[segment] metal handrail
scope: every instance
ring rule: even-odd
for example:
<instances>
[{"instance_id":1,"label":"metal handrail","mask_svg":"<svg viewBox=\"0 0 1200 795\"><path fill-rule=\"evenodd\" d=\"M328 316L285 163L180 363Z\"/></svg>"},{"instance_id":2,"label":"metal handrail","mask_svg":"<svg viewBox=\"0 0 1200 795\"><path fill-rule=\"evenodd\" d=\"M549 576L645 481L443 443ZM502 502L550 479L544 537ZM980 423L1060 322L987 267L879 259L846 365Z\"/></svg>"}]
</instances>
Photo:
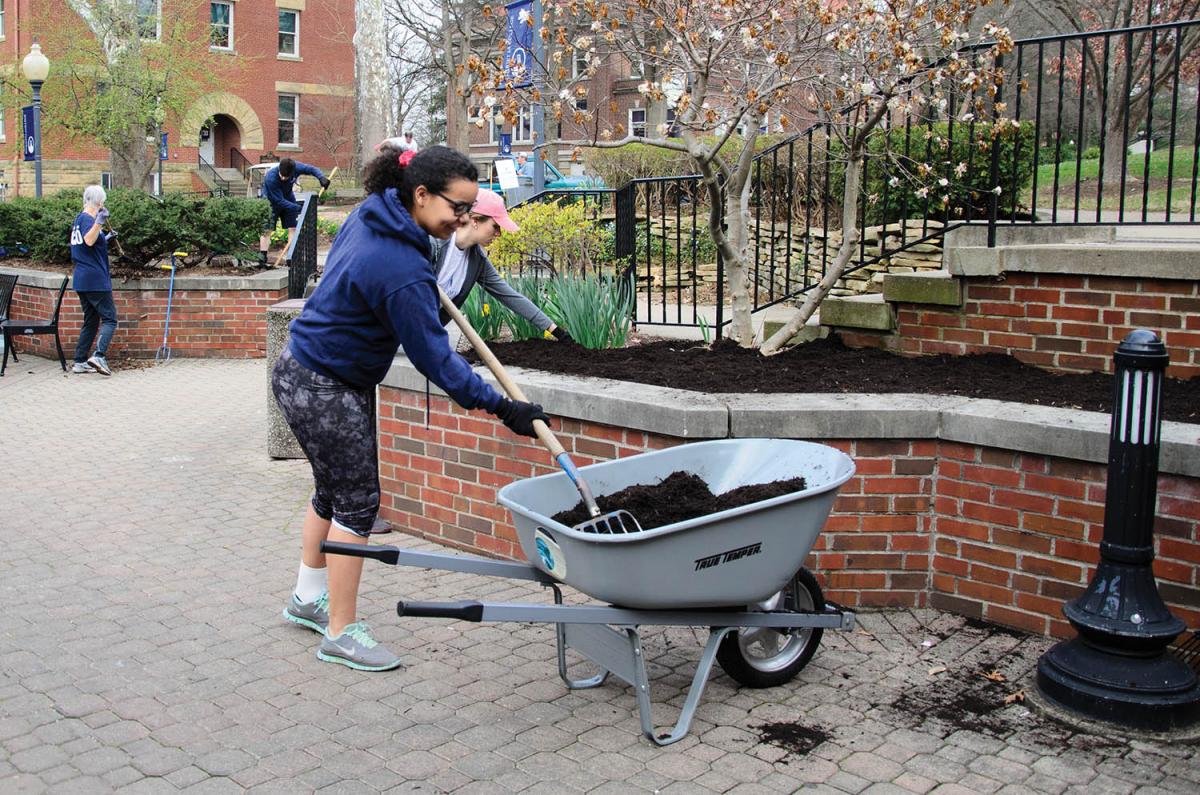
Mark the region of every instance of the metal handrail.
<instances>
[{"instance_id":1,"label":"metal handrail","mask_svg":"<svg viewBox=\"0 0 1200 795\"><path fill-rule=\"evenodd\" d=\"M288 287L290 299L304 298L308 283L317 274L317 228L318 202L316 193L302 193L302 204L296 232L291 240L284 257L289 269Z\"/></svg>"},{"instance_id":2,"label":"metal handrail","mask_svg":"<svg viewBox=\"0 0 1200 795\"><path fill-rule=\"evenodd\" d=\"M243 179L247 178L248 169L252 165L248 158L236 147L231 147L230 152L230 167L237 168Z\"/></svg>"},{"instance_id":3,"label":"metal handrail","mask_svg":"<svg viewBox=\"0 0 1200 795\"><path fill-rule=\"evenodd\" d=\"M202 154L197 152L197 169L202 176L207 176L214 186L214 194L228 196L231 191L229 183L218 174L212 164L205 160Z\"/></svg>"}]
</instances>

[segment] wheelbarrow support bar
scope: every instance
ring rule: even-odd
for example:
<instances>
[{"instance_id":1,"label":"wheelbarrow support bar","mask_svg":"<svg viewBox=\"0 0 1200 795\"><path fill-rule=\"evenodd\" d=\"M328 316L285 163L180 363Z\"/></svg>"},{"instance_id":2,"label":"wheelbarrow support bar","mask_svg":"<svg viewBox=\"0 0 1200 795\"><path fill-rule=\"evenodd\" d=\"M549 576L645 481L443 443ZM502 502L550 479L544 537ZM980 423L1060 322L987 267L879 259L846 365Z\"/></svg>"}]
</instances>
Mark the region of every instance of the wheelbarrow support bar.
<instances>
[{"instance_id":1,"label":"wheelbarrow support bar","mask_svg":"<svg viewBox=\"0 0 1200 795\"><path fill-rule=\"evenodd\" d=\"M852 612L830 608L821 613L696 610L646 610L588 605L501 603L470 601L444 602L413 602L399 601L396 612L401 616L438 617L473 621L538 623L624 625L629 626L654 625L729 627L769 627L783 629L824 628L845 630L853 627L854 616Z\"/></svg>"}]
</instances>

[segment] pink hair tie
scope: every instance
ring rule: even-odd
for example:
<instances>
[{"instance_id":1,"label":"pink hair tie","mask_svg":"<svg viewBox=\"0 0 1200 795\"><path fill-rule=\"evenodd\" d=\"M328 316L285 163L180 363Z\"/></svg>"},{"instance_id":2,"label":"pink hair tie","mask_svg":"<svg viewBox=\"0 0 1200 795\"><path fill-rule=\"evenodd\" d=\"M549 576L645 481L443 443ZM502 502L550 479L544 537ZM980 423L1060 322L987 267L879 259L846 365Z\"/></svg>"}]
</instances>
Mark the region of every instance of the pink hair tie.
<instances>
[{"instance_id":1,"label":"pink hair tie","mask_svg":"<svg viewBox=\"0 0 1200 795\"><path fill-rule=\"evenodd\" d=\"M399 155L398 162L401 167L406 167L414 157L415 153L410 150L406 150Z\"/></svg>"}]
</instances>

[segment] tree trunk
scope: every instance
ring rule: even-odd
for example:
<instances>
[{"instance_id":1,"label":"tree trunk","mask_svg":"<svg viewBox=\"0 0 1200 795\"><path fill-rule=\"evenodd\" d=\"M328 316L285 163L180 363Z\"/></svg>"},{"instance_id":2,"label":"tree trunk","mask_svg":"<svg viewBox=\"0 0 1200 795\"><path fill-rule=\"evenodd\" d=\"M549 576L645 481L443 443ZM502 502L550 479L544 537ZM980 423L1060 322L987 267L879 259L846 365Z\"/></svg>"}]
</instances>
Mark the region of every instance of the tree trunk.
<instances>
[{"instance_id":1,"label":"tree trunk","mask_svg":"<svg viewBox=\"0 0 1200 795\"><path fill-rule=\"evenodd\" d=\"M356 90L356 130L358 137L356 150L361 164L368 162L374 155L374 146L380 141L392 135L390 82L387 65L386 24L383 0L355 0L355 33L353 39L355 54Z\"/></svg>"},{"instance_id":2,"label":"tree trunk","mask_svg":"<svg viewBox=\"0 0 1200 795\"><path fill-rule=\"evenodd\" d=\"M748 201L750 184L748 180L742 190L735 195L731 190L725 193L725 232L732 255L726 255L724 264L731 312L729 337L743 347L752 347L754 342L749 276L748 235ZM718 221L714 216L710 222L710 227Z\"/></svg>"},{"instance_id":3,"label":"tree trunk","mask_svg":"<svg viewBox=\"0 0 1200 795\"><path fill-rule=\"evenodd\" d=\"M153 167L150 149L143 137L130 136L130 139L110 149L110 161L111 183L114 187L145 189L147 179Z\"/></svg>"},{"instance_id":4,"label":"tree trunk","mask_svg":"<svg viewBox=\"0 0 1200 795\"><path fill-rule=\"evenodd\" d=\"M1126 151L1123 124L1111 124L1104 132L1105 143L1104 147L1103 180L1106 191L1111 190L1119 190L1121 177L1125 168L1127 156ZM1134 142L1132 133L1129 143Z\"/></svg>"},{"instance_id":5,"label":"tree trunk","mask_svg":"<svg viewBox=\"0 0 1200 795\"><path fill-rule=\"evenodd\" d=\"M787 343L807 322L844 272L855 250L860 234L857 224L857 209L860 196L863 159L861 151L852 151L851 159L847 163L842 213L843 233L842 243L829 270L819 284L809 292L804 303L781 329L764 342L759 351L765 356L769 356L782 351Z\"/></svg>"}]
</instances>

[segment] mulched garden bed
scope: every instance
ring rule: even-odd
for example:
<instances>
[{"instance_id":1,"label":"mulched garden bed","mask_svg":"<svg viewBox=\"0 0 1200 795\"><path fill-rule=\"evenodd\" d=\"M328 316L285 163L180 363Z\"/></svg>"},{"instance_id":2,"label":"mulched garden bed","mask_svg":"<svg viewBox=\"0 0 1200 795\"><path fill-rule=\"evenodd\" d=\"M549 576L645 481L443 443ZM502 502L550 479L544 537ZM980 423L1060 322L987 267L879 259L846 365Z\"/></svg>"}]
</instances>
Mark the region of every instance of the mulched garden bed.
<instances>
[{"instance_id":1,"label":"mulched garden bed","mask_svg":"<svg viewBox=\"0 0 1200 795\"><path fill-rule=\"evenodd\" d=\"M833 337L805 344L768 359L725 339L707 347L697 342L674 340L652 341L622 349L595 351L543 341L497 343L491 346L504 365L565 374L606 378L712 393L922 393L966 396L1109 413L1112 405L1112 376L1104 374L1056 374L1027 365L1005 355L903 357L875 349L850 349ZM1165 379L1163 391L1163 417L1171 421L1200 423L1200 378L1188 380Z\"/></svg>"}]
</instances>

